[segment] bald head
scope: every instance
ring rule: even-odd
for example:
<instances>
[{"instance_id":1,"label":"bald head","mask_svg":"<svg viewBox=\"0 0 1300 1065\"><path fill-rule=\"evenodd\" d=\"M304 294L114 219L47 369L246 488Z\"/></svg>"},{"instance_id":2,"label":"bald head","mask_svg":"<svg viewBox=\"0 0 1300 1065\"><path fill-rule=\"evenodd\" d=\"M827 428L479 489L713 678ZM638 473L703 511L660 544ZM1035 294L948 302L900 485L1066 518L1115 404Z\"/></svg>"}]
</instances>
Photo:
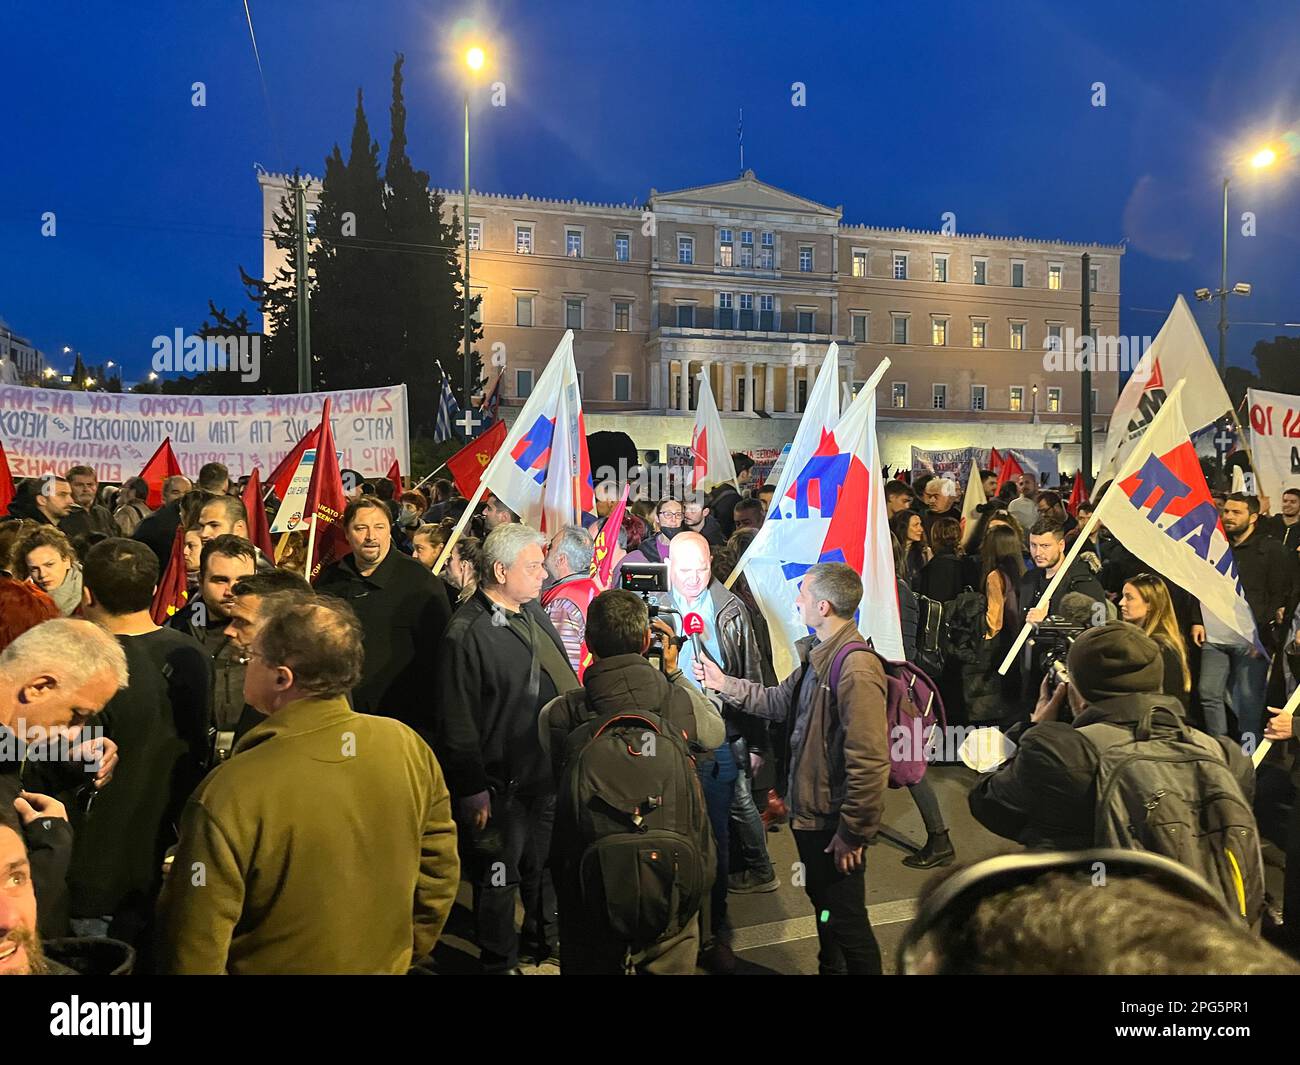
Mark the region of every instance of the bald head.
<instances>
[{"instance_id":1,"label":"bald head","mask_svg":"<svg viewBox=\"0 0 1300 1065\"><path fill-rule=\"evenodd\" d=\"M711 582L711 548L704 536L694 532L684 531L677 534L670 542L669 563L669 579L671 588L676 595L692 604L706 592Z\"/></svg>"}]
</instances>

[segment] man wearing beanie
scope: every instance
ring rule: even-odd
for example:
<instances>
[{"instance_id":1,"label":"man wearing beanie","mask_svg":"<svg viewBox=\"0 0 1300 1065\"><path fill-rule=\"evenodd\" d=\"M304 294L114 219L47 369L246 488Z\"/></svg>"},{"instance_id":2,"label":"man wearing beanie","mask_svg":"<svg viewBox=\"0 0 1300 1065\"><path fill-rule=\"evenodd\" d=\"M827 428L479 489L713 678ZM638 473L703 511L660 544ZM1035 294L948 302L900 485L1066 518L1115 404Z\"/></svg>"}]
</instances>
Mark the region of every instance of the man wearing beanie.
<instances>
[{"instance_id":1,"label":"man wearing beanie","mask_svg":"<svg viewBox=\"0 0 1300 1065\"><path fill-rule=\"evenodd\" d=\"M989 830L1033 848L1080 849L1095 845L1096 780L1102 753L1095 742L1079 730L1101 722L1119 726L1132 734L1152 709L1160 709L1151 718L1152 737L1179 737L1175 717L1191 741L1223 754L1229 772L1239 785L1247 806L1253 801L1254 773L1251 761L1231 739L1212 737L1187 725L1185 711L1178 698L1160 694L1165 670L1159 646L1134 625L1119 621L1086 630L1075 642L1066 659L1070 682L1051 691L1045 679L1030 724L1014 726L1007 735L1019 746L1014 755L996 771L981 778L968 796L972 815Z\"/></svg>"}]
</instances>

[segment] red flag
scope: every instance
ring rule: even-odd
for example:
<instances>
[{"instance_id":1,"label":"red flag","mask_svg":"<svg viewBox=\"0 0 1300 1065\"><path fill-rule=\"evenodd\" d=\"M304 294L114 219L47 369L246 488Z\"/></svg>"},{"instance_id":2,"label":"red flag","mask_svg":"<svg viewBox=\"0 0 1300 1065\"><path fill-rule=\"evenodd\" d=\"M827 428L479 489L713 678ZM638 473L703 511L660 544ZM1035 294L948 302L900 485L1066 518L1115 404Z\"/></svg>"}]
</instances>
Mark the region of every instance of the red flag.
<instances>
[{"instance_id":1,"label":"red flag","mask_svg":"<svg viewBox=\"0 0 1300 1065\"><path fill-rule=\"evenodd\" d=\"M1073 485L1067 504L1067 510L1072 517L1077 517L1078 504L1088 498L1081 471L1080 469L1076 474Z\"/></svg>"},{"instance_id":2,"label":"red flag","mask_svg":"<svg viewBox=\"0 0 1300 1065\"><path fill-rule=\"evenodd\" d=\"M1022 475L1025 472L1013 454L1009 453L1001 462L995 493L1000 492L1003 486L1009 481Z\"/></svg>"},{"instance_id":3,"label":"red flag","mask_svg":"<svg viewBox=\"0 0 1300 1065\"><path fill-rule=\"evenodd\" d=\"M1005 460L999 453L996 448L992 448L989 463L989 469L995 473L999 473Z\"/></svg>"},{"instance_id":4,"label":"red flag","mask_svg":"<svg viewBox=\"0 0 1300 1065\"><path fill-rule=\"evenodd\" d=\"M147 505L154 509L161 507L163 502L162 491L163 482L167 477L181 475L183 471L170 445L170 437L166 437L139 474L148 484L149 490Z\"/></svg>"},{"instance_id":5,"label":"red flag","mask_svg":"<svg viewBox=\"0 0 1300 1065\"><path fill-rule=\"evenodd\" d=\"M316 447L320 431L319 425L306 434L274 469L268 477L266 483L273 488L278 498L284 500L293 477L306 450Z\"/></svg>"},{"instance_id":6,"label":"red flag","mask_svg":"<svg viewBox=\"0 0 1300 1065\"><path fill-rule=\"evenodd\" d=\"M484 471L504 442L506 435L505 420L498 420L485 432L457 452L448 460L447 465L461 494L467 499L471 498L477 490Z\"/></svg>"},{"instance_id":7,"label":"red flag","mask_svg":"<svg viewBox=\"0 0 1300 1065\"><path fill-rule=\"evenodd\" d=\"M0 518L5 514L15 495L15 487L3 446L0 443Z\"/></svg>"},{"instance_id":8,"label":"red flag","mask_svg":"<svg viewBox=\"0 0 1300 1065\"><path fill-rule=\"evenodd\" d=\"M325 567L347 554L350 550L343 532L342 518L346 503L330 419L331 400L326 398L318 434L318 443L303 513L312 523L309 533L309 539L313 546L308 562L309 580L314 581Z\"/></svg>"},{"instance_id":9,"label":"red flag","mask_svg":"<svg viewBox=\"0 0 1300 1065\"><path fill-rule=\"evenodd\" d=\"M188 599L188 589L184 550L185 529L182 522L177 527L169 560L156 589L151 607L151 617L155 624L165 625L170 617L186 606Z\"/></svg>"},{"instance_id":10,"label":"red flag","mask_svg":"<svg viewBox=\"0 0 1300 1065\"><path fill-rule=\"evenodd\" d=\"M400 473L398 461L395 459L387 474L387 479L391 481L394 485L395 491L395 497L400 503L400 498L404 491L405 491Z\"/></svg>"},{"instance_id":11,"label":"red flag","mask_svg":"<svg viewBox=\"0 0 1300 1065\"><path fill-rule=\"evenodd\" d=\"M269 559L274 559L274 550L263 500L263 493L258 468L254 467L243 492L242 499L248 515L249 540Z\"/></svg>"},{"instance_id":12,"label":"red flag","mask_svg":"<svg viewBox=\"0 0 1300 1065\"><path fill-rule=\"evenodd\" d=\"M630 482L625 487L619 502L606 519L595 541L591 575L602 588L608 588L614 565L614 552L618 545L618 537L623 521L630 489Z\"/></svg>"}]
</instances>

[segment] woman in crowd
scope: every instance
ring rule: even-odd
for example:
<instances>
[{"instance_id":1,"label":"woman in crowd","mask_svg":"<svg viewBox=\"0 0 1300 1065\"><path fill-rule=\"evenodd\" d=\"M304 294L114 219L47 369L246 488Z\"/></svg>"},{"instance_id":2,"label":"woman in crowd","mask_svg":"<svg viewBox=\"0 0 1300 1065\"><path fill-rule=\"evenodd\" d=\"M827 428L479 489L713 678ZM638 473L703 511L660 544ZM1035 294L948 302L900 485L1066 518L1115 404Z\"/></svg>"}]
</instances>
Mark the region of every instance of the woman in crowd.
<instances>
[{"instance_id":1,"label":"woman in crowd","mask_svg":"<svg viewBox=\"0 0 1300 1065\"><path fill-rule=\"evenodd\" d=\"M930 548L927 546L923 522L919 514L912 511L901 511L890 520L891 531L901 544L904 554L904 564L896 571L907 579L909 586L915 586L922 569L930 559Z\"/></svg>"},{"instance_id":2,"label":"woman in crowd","mask_svg":"<svg viewBox=\"0 0 1300 1065\"><path fill-rule=\"evenodd\" d=\"M29 581L53 599L62 616L69 617L81 607L82 583L81 567L72 544L62 532L53 527L43 527L27 535L18 545L16 551L17 562L16 577Z\"/></svg>"},{"instance_id":3,"label":"woman in crowd","mask_svg":"<svg viewBox=\"0 0 1300 1065\"><path fill-rule=\"evenodd\" d=\"M963 566L958 554L961 537L961 524L954 517L940 516L932 523L929 537L932 556L922 569L915 586L915 592L944 604L956 598L966 585L963 575Z\"/></svg>"},{"instance_id":4,"label":"woman in crowd","mask_svg":"<svg viewBox=\"0 0 1300 1065\"><path fill-rule=\"evenodd\" d=\"M927 833L927 841L921 850L902 859L904 865L914 868L926 869L949 864L954 860L955 854L937 796L927 776L923 776L915 785L909 785L909 792L921 814ZM904 575L905 559L902 545L898 537L891 535L895 563L901 627L906 661L916 661L916 637L919 612L917 599Z\"/></svg>"},{"instance_id":5,"label":"woman in crowd","mask_svg":"<svg viewBox=\"0 0 1300 1065\"><path fill-rule=\"evenodd\" d=\"M198 584L202 549L203 545L198 527L187 529L184 534L183 547L185 564L187 576L187 583L192 587Z\"/></svg>"},{"instance_id":6,"label":"woman in crowd","mask_svg":"<svg viewBox=\"0 0 1300 1065\"><path fill-rule=\"evenodd\" d=\"M999 521L988 524L981 551L980 596L966 606L983 607L983 613L978 615L960 605L949 626L954 652L961 662L962 689L968 723L993 724L1018 715L1021 683L1018 666L1013 666L1004 677L997 670L1022 624L1016 588L1025 568L1019 538L1009 524Z\"/></svg>"},{"instance_id":7,"label":"woman in crowd","mask_svg":"<svg viewBox=\"0 0 1300 1065\"><path fill-rule=\"evenodd\" d=\"M1124 583L1119 606L1122 620L1135 624L1160 647L1164 665L1163 694L1176 696L1186 709L1190 703L1191 676L1186 645L1178 625L1170 594L1164 581L1159 576L1141 572Z\"/></svg>"},{"instance_id":8,"label":"woman in crowd","mask_svg":"<svg viewBox=\"0 0 1300 1065\"><path fill-rule=\"evenodd\" d=\"M458 606L473 596L479 580L479 571L482 561L482 541L477 538L463 536L456 541L443 574L444 578L455 593L454 604Z\"/></svg>"}]
</instances>

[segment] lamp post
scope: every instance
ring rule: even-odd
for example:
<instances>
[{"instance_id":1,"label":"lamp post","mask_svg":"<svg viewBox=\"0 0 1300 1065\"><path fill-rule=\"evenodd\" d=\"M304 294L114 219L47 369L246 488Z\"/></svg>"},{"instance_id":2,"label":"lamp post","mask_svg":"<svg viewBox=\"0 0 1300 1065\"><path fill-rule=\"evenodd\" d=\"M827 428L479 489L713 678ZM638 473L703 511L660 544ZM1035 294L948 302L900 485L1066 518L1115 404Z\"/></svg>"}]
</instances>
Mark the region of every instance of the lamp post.
<instances>
[{"instance_id":1,"label":"lamp post","mask_svg":"<svg viewBox=\"0 0 1300 1065\"><path fill-rule=\"evenodd\" d=\"M1229 289L1227 280L1228 232L1228 205L1230 176L1225 176L1222 185L1222 216L1221 275L1219 288L1213 291L1205 288L1197 289L1194 296L1200 301L1219 300L1218 343L1218 368L1221 378L1226 373L1226 337L1229 326L1228 317L1228 296L1232 294L1248 296L1251 290L1249 283L1239 283ZM1272 165L1277 159L1277 153L1271 147L1263 147L1250 156L1250 166L1256 170L1262 170Z\"/></svg>"},{"instance_id":2,"label":"lamp post","mask_svg":"<svg viewBox=\"0 0 1300 1065\"><path fill-rule=\"evenodd\" d=\"M464 94L464 176L463 199L464 257L464 287L463 300L464 310L463 333L464 390L464 410L470 412L473 391L471 345L470 233L470 98L468 82ZM465 62L472 76L484 66L485 54L481 47L473 46L465 52Z\"/></svg>"}]
</instances>

